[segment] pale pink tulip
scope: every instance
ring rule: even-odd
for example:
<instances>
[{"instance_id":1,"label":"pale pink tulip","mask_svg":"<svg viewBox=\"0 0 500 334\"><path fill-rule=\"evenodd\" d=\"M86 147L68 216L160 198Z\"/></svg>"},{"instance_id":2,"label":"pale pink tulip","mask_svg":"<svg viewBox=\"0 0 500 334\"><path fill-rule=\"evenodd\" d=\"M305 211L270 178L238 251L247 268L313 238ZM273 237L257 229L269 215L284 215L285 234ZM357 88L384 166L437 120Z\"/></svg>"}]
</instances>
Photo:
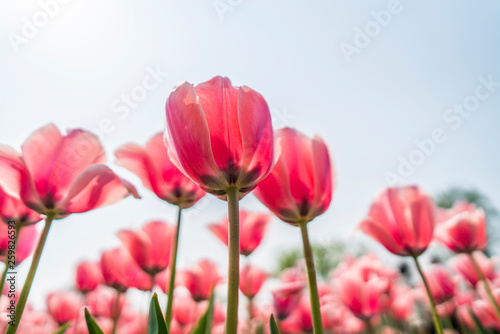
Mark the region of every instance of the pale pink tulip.
<instances>
[{"instance_id":1,"label":"pale pink tulip","mask_svg":"<svg viewBox=\"0 0 500 334\"><path fill-rule=\"evenodd\" d=\"M330 205L334 183L333 171L327 146L320 137L309 138L295 129L285 128L277 132L281 148L281 154L275 166L267 178L259 184L254 193L258 199L282 220L293 225L309 222L326 211Z\"/></svg>"},{"instance_id":2,"label":"pale pink tulip","mask_svg":"<svg viewBox=\"0 0 500 334\"><path fill-rule=\"evenodd\" d=\"M178 85L171 93L166 104L166 113L169 153L174 163L187 175L205 190L224 199L227 188L234 186L239 189L240 197L251 191L272 169L274 161L274 139L270 113L266 102L260 94L245 86L233 87L229 79L218 76L196 86L186 82Z\"/></svg>"},{"instance_id":3,"label":"pale pink tulip","mask_svg":"<svg viewBox=\"0 0 500 334\"><path fill-rule=\"evenodd\" d=\"M173 319L184 329L189 326L194 325L198 318L200 314L197 303L192 297L189 291L182 289L178 289L174 291L175 297L175 306L173 309Z\"/></svg>"},{"instance_id":4,"label":"pale pink tulip","mask_svg":"<svg viewBox=\"0 0 500 334\"><path fill-rule=\"evenodd\" d=\"M391 252L397 255L406 256L417 256L424 252L427 248L432 239L435 223L434 205L432 199L416 186L391 188L384 191L377 196L370 209L368 215L360 224L359 229L383 245Z\"/></svg>"},{"instance_id":5,"label":"pale pink tulip","mask_svg":"<svg viewBox=\"0 0 500 334\"><path fill-rule=\"evenodd\" d=\"M240 233L240 254L247 256L251 254L260 244L267 229L268 224L271 218L271 215L262 213L252 213L241 209L239 213ZM209 225L209 228L217 237L221 241L227 246L228 244L228 219L227 217L218 223Z\"/></svg>"},{"instance_id":6,"label":"pale pink tulip","mask_svg":"<svg viewBox=\"0 0 500 334\"><path fill-rule=\"evenodd\" d=\"M128 305L128 301L125 294L117 292L116 290L106 286L98 286L96 289L90 292L85 295L85 303L89 308L90 313L94 316L104 318L114 318L117 314L121 314L124 308ZM118 294L120 297L118 307L116 310L116 305Z\"/></svg>"},{"instance_id":7,"label":"pale pink tulip","mask_svg":"<svg viewBox=\"0 0 500 334\"><path fill-rule=\"evenodd\" d=\"M52 214L57 220L73 213L80 213L92 210L115 202L131 194L138 197L134 187L129 183L121 179L103 164L105 160L105 154L96 136L86 131L77 129L71 130L64 137L52 123L31 134L22 146L22 155L8 146L0 145L0 172L3 176L0 180L0 185L11 196L20 197L27 207L42 214Z\"/></svg>"},{"instance_id":8,"label":"pale pink tulip","mask_svg":"<svg viewBox=\"0 0 500 334\"><path fill-rule=\"evenodd\" d=\"M59 291L50 293L47 297L47 309L49 313L56 322L60 325L67 323L67 322L75 320L78 316L80 309L84 304L81 295L73 292L67 291Z\"/></svg>"},{"instance_id":9,"label":"pale pink tulip","mask_svg":"<svg viewBox=\"0 0 500 334\"><path fill-rule=\"evenodd\" d=\"M432 295L437 305L439 313L439 305L443 304L452 300L454 296L457 283L456 277L452 276L448 269L442 265L438 264L434 264L424 272L427 281ZM442 308L446 309L448 305L445 304ZM421 286L421 290L425 287Z\"/></svg>"},{"instance_id":10,"label":"pale pink tulip","mask_svg":"<svg viewBox=\"0 0 500 334\"><path fill-rule=\"evenodd\" d=\"M240 290L245 296L249 298L253 298L260 290L262 286L269 276L267 273L254 266L246 265L240 272Z\"/></svg>"},{"instance_id":11,"label":"pale pink tulip","mask_svg":"<svg viewBox=\"0 0 500 334\"><path fill-rule=\"evenodd\" d=\"M140 230L135 231L129 230L123 230L118 233L118 236L130 254L139 266L146 272L151 275L155 275L167 268L170 260L171 245L177 229L173 226L160 221L153 221L143 226Z\"/></svg>"},{"instance_id":12,"label":"pale pink tulip","mask_svg":"<svg viewBox=\"0 0 500 334\"><path fill-rule=\"evenodd\" d=\"M481 280L468 254L459 254L449 260L449 264L452 269L459 274L470 284L474 287ZM496 261L487 257L480 251L475 251L473 255L480 269L483 274L487 279L491 280L495 278L497 274L495 269L496 265Z\"/></svg>"},{"instance_id":13,"label":"pale pink tulip","mask_svg":"<svg viewBox=\"0 0 500 334\"><path fill-rule=\"evenodd\" d=\"M168 156L167 149L164 142L163 133L156 133L149 141L145 147L131 143L122 146L116 150L115 155L117 159L115 163L126 168L138 176L145 187L156 194L159 198L182 208L188 208L195 204L205 193L199 186L190 179L173 164Z\"/></svg>"}]
</instances>

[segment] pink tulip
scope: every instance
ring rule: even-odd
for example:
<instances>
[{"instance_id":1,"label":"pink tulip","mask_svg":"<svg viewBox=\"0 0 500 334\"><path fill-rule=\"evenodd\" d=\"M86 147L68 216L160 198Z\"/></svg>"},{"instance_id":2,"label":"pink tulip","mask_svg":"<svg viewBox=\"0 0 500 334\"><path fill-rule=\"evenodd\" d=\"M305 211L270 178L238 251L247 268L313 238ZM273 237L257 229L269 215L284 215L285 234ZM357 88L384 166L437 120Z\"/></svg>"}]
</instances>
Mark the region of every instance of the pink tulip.
<instances>
[{"instance_id":1,"label":"pink tulip","mask_svg":"<svg viewBox=\"0 0 500 334\"><path fill-rule=\"evenodd\" d=\"M409 187L389 188L378 195L371 207L367 217L361 223L359 227L363 232L370 236L383 245L391 252L397 255L406 256L417 256L425 251L432 239L435 222L434 205L432 199L416 186Z\"/></svg>"},{"instance_id":2,"label":"pink tulip","mask_svg":"<svg viewBox=\"0 0 500 334\"><path fill-rule=\"evenodd\" d=\"M401 321L408 321L414 310L415 296L413 290L406 286L400 285L395 287L393 291L392 301L390 306L391 314L397 319Z\"/></svg>"},{"instance_id":3,"label":"pink tulip","mask_svg":"<svg viewBox=\"0 0 500 334\"><path fill-rule=\"evenodd\" d=\"M19 323L19 327L17 333L22 334L39 334L52 333L57 330L58 326L57 324L50 316L47 312L27 310L23 318L22 322Z\"/></svg>"},{"instance_id":4,"label":"pink tulip","mask_svg":"<svg viewBox=\"0 0 500 334\"><path fill-rule=\"evenodd\" d=\"M437 223L441 223L448 220L454 216L455 216L460 213L467 212L473 212L476 210L476 206L474 204L464 201L458 201L453 204L453 207L449 208L450 209L437 208L436 217L437 215Z\"/></svg>"},{"instance_id":5,"label":"pink tulip","mask_svg":"<svg viewBox=\"0 0 500 334\"><path fill-rule=\"evenodd\" d=\"M190 293L186 290L181 289L177 289L174 293L175 293L175 306L173 309L173 319L183 328L195 324L198 318L199 314L198 305L196 301L191 297Z\"/></svg>"},{"instance_id":6,"label":"pink tulip","mask_svg":"<svg viewBox=\"0 0 500 334\"><path fill-rule=\"evenodd\" d=\"M301 298L302 292L306 286L306 282L289 282L291 283L286 283L277 288L272 291L274 310L274 314L278 320L284 320L289 316L293 309L295 309L299 302Z\"/></svg>"},{"instance_id":7,"label":"pink tulip","mask_svg":"<svg viewBox=\"0 0 500 334\"><path fill-rule=\"evenodd\" d=\"M487 235L485 217L484 211L481 209L470 211L466 211L459 213L445 221L437 225L435 235L436 239L442 243L451 250L455 252L471 252L477 250L483 250L487 244Z\"/></svg>"},{"instance_id":8,"label":"pink tulip","mask_svg":"<svg viewBox=\"0 0 500 334\"><path fill-rule=\"evenodd\" d=\"M277 136L280 140L281 154L275 166L267 178L255 189L254 193L260 201L282 220L293 225L303 222L309 222L326 211L331 203L333 184L333 172L327 147L323 140L318 137L311 139L298 131L290 128L285 128L278 131Z\"/></svg>"},{"instance_id":9,"label":"pink tulip","mask_svg":"<svg viewBox=\"0 0 500 334\"><path fill-rule=\"evenodd\" d=\"M252 190L272 169L274 161L274 141L270 113L266 102L260 94L245 86L233 87L229 79L219 76L196 86L186 82L178 85L171 93L166 104L166 113L169 153L174 163L187 175L205 190L224 199L227 188L234 186L238 188L241 197Z\"/></svg>"},{"instance_id":10,"label":"pink tulip","mask_svg":"<svg viewBox=\"0 0 500 334\"><path fill-rule=\"evenodd\" d=\"M39 233L35 225L26 226L17 232L17 241L14 242L13 238L15 234L13 228L9 228L9 225L0 222L0 261L5 262L5 256L14 256L9 259L15 260L16 266L30 256L34 249L39 238L40 233ZM15 250L11 249L15 246ZM8 251L12 251L10 255Z\"/></svg>"},{"instance_id":11,"label":"pink tulip","mask_svg":"<svg viewBox=\"0 0 500 334\"><path fill-rule=\"evenodd\" d=\"M114 153L117 159L115 163L129 170L138 176L145 187L157 195L161 199L171 204L180 206L182 208L188 208L195 204L199 199L205 195L205 192L200 189L199 186L186 176L173 164L168 156L167 150L162 133L158 133L149 140L145 147L131 143L122 146Z\"/></svg>"},{"instance_id":12,"label":"pink tulip","mask_svg":"<svg viewBox=\"0 0 500 334\"><path fill-rule=\"evenodd\" d=\"M34 224L43 219L40 214L30 209L19 199L8 194L0 187L0 220L6 223L13 221L21 226Z\"/></svg>"},{"instance_id":13,"label":"pink tulip","mask_svg":"<svg viewBox=\"0 0 500 334\"><path fill-rule=\"evenodd\" d=\"M152 289L152 278L141 269L136 263L127 250L120 248L106 251L101 255L101 268L103 277L106 285L114 288L119 291L123 292L130 288L136 288L140 290L147 291Z\"/></svg>"},{"instance_id":14,"label":"pink tulip","mask_svg":"<svg viewBox=\"0 0 500 334\"><path fill-rule=\"evenodd\" d=\"M146 272L151 275L155 275L167 268L170 259L171 245L173 239L175 235L176 228L173 226L160 221L153 221L143 226L139 231L123 230L118 233L120 239L130 254L139 266Z\"/></svg>"},{"instance_id":15,"label":"pink tulip","mask_svg":"<svg viewBox=\"0 0 500 334\"><path fill-rule=\"evenodd\" d=\"M220 282L221 278L214 263L208 260L201 260L189 270L183 270L178 272L177 281L179 286L184 286L190 291L191 295L195 301L200 301L209 299L213 289Z\"/></svg>"},{"instance_id":16,"label":"pink tulip","mask_svg":"<svg viewBox=\"0 0 500 334\"><path fill-rule=\"evenodd\" d=\"M454 300L456 305L456 315L459 321L463 324L469 328L475 328L474 320L471 316L470 312L474 302L477 298L475 292L471 290L467 290L463 291L459 290L455 292L455 296Z\"/></svg>"},{"instance_id":17,"label":"pink tulip","mask_svg":"<svg viewBox=\"0 0 500 334\"><path fill-rule=\"evenodd\" d=\"M260 244L267 229L268 224L271 218L270 214L256 213L251 213L240 209L239 215L240 231L240 254L247 256L251 254ZM217 237L221 241L227 246L228 244L228 219L226 216L220 223L209 225L209 228Z\"/></svg>"},{"instance_id":18,"label":"pink tulip","mask_svg":"<svg viewBox=\"0 0 500 334\"><path fill-rule=\"evenodd\" d=\"M61 325L73 320L77 318L79 313L80 308L83 306L83 301L80 295L76 293L72 292L65 291L51 292L47 297L47 309L49 313L55 321Z\"/></svg>"},{"instance_id":19,"label":"pink tulip","mask_svg":"<svg viewBox=\"0 0 500 334\"><path fill-rule=\"evenodd\" d=\"M125 295L116 291L117 290L104 286L98 286L96 289L90 292L85 295L85 303L89 308L90 313L95 317L108 318L113 318L118 314L122 314L124 309L127 305L128 301ZM116 305L118 294L120 297L118 307L116 310Z\"/></svg>"},{"instance_id":20,"label":"pink tulip","mask_svg":"<svg viewBox=\"0 0 500 334\"><path fill-rule=\"evenodd\" d=\"M444 303L453 299L455 292L457 282L455 276L454 278L445 266L437 264L435 264L425 271L425 276L429 285L430 290L432 295L434 299L438 305Z\"/></svg>"},{"instance_id":21,"label":"pink tulip","mask_svg":"<svg viewBox=\"0 0 500 334\"><path fill-rule=\"evenodd\" d=\"M262 286L269 276L267 273L253 266L248 265L244 266L240 272L240 290L245 296L249 298L253 298L260 290Z\"/></svg>"},{"instance_id":22,"label":"pink tulip","mask_svg":"<svg viewBox=\"0 0 500 334\"><path fill-rule=\"evenodd\" d=\"M459 274L470 284L474 287L481 280L468 254L459 254L449 260L449 264L452 269ZM480 269L485 277L490 280L494 279L496 277L496 273L495 269L496 265L496 260L487 258L483 253L479 251L475 251L473 255Z\"/></svg>"},{"instance_id":23,"label":"pink tulip","mask_svg":"<svg viewBox=\"0 0 500 334\"><path fill-rule=\"evenodd\" d=\"M56 219L62 218L72 213L80 213L92 210L115 202L131 194L138 198L135 188L129 183L121 179L103 164L105 160L104 151L97 138L92 134L83 130L71 130L64 137L52 123L32 133L22 146L22 155L6 145L0 145L0 172L4 177L0 179L0 184L9 195L21 198L27 207L42 214L53 213Z\"/></svg>"},{"instance_id":24,"label":"pink tulip","mask_svg":"<svg viewBox=\"0 0 500 334\"><path fill-rule=\"evenodd\" d=\"M103 284L104 280L102 275L101 266L99 262L94 262L84 261L77 266L75 283L76 287L80 292L85 293L89 292L95 289L99 284Z\"/></svg>"}]
</instances>

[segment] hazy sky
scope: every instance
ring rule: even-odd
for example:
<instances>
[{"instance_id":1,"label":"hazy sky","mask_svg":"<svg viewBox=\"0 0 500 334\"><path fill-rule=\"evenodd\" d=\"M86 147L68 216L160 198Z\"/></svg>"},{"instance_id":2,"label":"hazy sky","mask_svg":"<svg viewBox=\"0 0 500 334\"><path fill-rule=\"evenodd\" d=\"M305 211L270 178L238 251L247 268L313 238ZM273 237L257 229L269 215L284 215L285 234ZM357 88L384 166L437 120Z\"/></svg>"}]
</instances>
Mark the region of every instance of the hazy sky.
<instances>
[{"instance_id":1,"label":"hazy sky","mask_svg":"<svg viewBox=\"0 0 500 334\"><path fill-rule=\"evenodd\" d=\"M121 175L131 180L143 195L143 200L127 199L115 205L58 221L53 225L32 292L33 300L40 303L47 291L71 286L75 264L82 259L97 259L101 251L120 245L114 233L123 228L136 228L154 218L174 223L175 208L162 202L144 188L133 174L113 165L113 151L121 144L132 141L143 144L164 126L164 103L172 87L181 81L202 82L218 74L228 76L235 85L245 84L262 93L271 107L275 125L296 127L310 135L318 132L327 140L335 163L338 183L330 210L310 224L310 235L316 243L351 237L351 243L366 242L367 238L351 232L366 212L374 194L388 185L387 174L405 184L417 183L433 195L454 185L477 188L488 195L496 206L500 207L499 107L500 103L500 3L496 1L312 1L212 0L196 1L60 0L0 2L0 142L18 148L32 131L52 121L62 129L78 127L100 132L110 165ZM185 267L203 256L226 264L226 248L206 230L206 225L225 216L226 203L208 196L187 214L182 233L179 265ZM251 257L271 271L275 265L272 254L301 244L299 230L274 219L261 247ZM243 208L265 211L251 194L240 203Z\"/></svg>"}]
</instances>

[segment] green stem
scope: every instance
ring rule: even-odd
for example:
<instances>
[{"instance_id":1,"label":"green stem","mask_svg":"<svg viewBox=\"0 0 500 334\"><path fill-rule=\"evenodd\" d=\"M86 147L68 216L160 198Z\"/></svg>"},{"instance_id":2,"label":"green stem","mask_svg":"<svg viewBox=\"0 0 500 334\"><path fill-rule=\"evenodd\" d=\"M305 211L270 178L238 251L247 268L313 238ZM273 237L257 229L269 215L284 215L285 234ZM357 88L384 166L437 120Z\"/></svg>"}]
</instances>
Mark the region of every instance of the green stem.
<instances>
[{"instance_id":1,"label":"green stem","mask_svg":"<svg viewBox=\"0 0 500 334\"><path fill-rule=\"evenodd\" d=\"M485 289L486 292L491 303L494 308L496 316L500 321L500 310L499 306L494 297L488 282L482 271L479 266L476 260L471 252L468 253L468 254L474 267L476 272L480 278L484 285Z\"/></svg>"},{"instance_id":2,"label":"green stem","mask_svg":"<svg viewBox=\"0 0 500 334\"><path fill-rule=\"evenodd\" d=\"M248 301L247 305L248 319L247 333L250 334L252 333L252 322L253 316L252 318L253 303L253 299L252 297L248 297L247 299Z\"/></svg>"},{"instance_id":3,"label":"green stem","mask_svg":"<svg viewBox=\"0 0 500 334\"><path fill-rule=\"evenodd\" d=\"M366 319L365 321L366 333L370 334L374 334L376 333L374 328L370 320L371 319Z\"/></svg>"},{"instance_id":4,"label":"green stem","mask_svg":"<svg viewBox=\"0 0 500 334\"><path fill-rule=\"evenodd\" d=\"M9 269L9 259L8 248L5 255L5 267L1 278L0 279L0 300L3 295L3 289L5 284L5 280ZM21 230L22 225L19 223L15 223L15 227L14 248L15 246L14 255L14 266L18 265L17 264L15 260L15 255L17 251L17 243L19 238L19 234Z\"/></svg>"},{"instance_id":5,"label":"green stem","mask_svg":"<svg viewBox=\"0 0 500 334\"><path fill-rule=\"evenodd\" d=\"M115 303L113 309L112 319L113 321L112 334L115 334L117 329L118 322L120 315L120 305L121 291L118 291L117 289L117 293Z\"/></svg>"},{"instance_id":6,"label":"green stem","mask_svg":"<svg viewBox=\"0 0 500 334\"><path fill-rule=\"evenodd\" d=\"M301 230L303 245L303 254L306 265L307 270L309 291L314 334L323 334L323 327L320 309L320 305L317 284L316 272L315 267L313 254L308 235L307 226L307 222L301 222L299 225Z\"/></svg>"},{"instance_id":7,"label":"green stem","mask_svg":"<svg viewBox=\"0 0 500 334\"><path fill-rule=\"evenodd\" d=\"M239 253L240 249L239 234L239 190L235 187L231 187L227 189L228 212L229 227L228 236L229 266L228 271L228 283L227 304L226 323L225 334L237 334L238 312L239 286Z\"/></svg>"},{"instance_id":8,"label":"green stem","mask_svg":"<svg viewBox=\"0 0 500 334\"><path fill-rule=\"evenodd\" d=\"M429 299L432 314L436 332L439 334L443 334L443 331L441 323L439 317L437 313L435 302L426 278L421 268L416 256L412 256L416 265L418 271L421 277L427 294Z\"/></svg>"},{"instance_id":9,"label":"green stem","mask_svg":"<svg viewBox=\"0 0 500 334\"><path fill-rule=\"evenodd\" d=\"M170 328L170 322L171 324L173 301L174 297L173 293L175 285L175 279L177 258L179 239L181 224L181 217L182 209L179 205L176 234L172 246L170 264L169 263L170 269L170 276L168 290L167 296L168 295L167 305L165 317L167 328Z\"/></svg>"},{"instance_id":10,"label":"green stem","mask_svg":"<svg viewBox=\"0 0 500 334\"><path fill-rule=\"evenodd\" d=\"M14 321L15 325L9 324L5 334L12 334L16 333L24 311L27 301L30 290L31 289L36 272L43 250L50 228L54 219L55 213L48 213L45 220L45 225L34 254L32 262L29 270L28 275L18 300L15 313L16 317Z\"/></svg>"}]
</instances>

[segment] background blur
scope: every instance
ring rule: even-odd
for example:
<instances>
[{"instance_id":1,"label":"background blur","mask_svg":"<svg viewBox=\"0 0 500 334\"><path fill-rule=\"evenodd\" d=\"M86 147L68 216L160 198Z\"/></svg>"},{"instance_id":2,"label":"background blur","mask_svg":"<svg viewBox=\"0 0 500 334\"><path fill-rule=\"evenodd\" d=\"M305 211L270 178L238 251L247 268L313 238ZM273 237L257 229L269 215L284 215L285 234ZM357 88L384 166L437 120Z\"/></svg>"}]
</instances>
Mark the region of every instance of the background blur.
<instances>
[{"instance_id":1,"label":"background blur","mask_svg":"<svg viewBox=\"0 0 500 334\"><path fill-rule=\"evenodd\" d=\"M334 1L192 0L186 1L72 0L0 1L0 142L18 148L32 131L52 121L62 129L77 127L89 129L100 135L112 166L114 149L127 142L134 141L143 144L164 126L164 103L172 87L181 81L200 82L219 74L228 76L235 85L245 84L262 93L270 105L276 127L293 126L309 134L319 133L327 140L335 162L338 182L330 210L310 224L310 235L314 242L324 244L348 238L349 247L381 248L353 230L364 215L376 193L396 180L401 184L417 183L433 195L455 186L478 189L490 199L493 206L500 207L500 130L500 46L500 3L495 1ZM176 210L145 190L133 174L114 165L115 170L135 184L143 196L142 200L127 199L115 205L54 223L29 300L41 305L47 291L72 287L75 264L82 259L97 259L101 251L120 245L114 233L123 228L135 228L152 219L161 219L174 223ZM206 256L225 266L226 248L205 227L225 216L226 204L210 195L186 212L181 239L179 266L184 267ZM273 255L301 244L298 230L274 219L262 245L251 258L272 272L278 263ZM251 194L242 201L241 207L253 210L266 210ZM385 252L388 261L397 261Z\"/></svg>"}]
</instances>

